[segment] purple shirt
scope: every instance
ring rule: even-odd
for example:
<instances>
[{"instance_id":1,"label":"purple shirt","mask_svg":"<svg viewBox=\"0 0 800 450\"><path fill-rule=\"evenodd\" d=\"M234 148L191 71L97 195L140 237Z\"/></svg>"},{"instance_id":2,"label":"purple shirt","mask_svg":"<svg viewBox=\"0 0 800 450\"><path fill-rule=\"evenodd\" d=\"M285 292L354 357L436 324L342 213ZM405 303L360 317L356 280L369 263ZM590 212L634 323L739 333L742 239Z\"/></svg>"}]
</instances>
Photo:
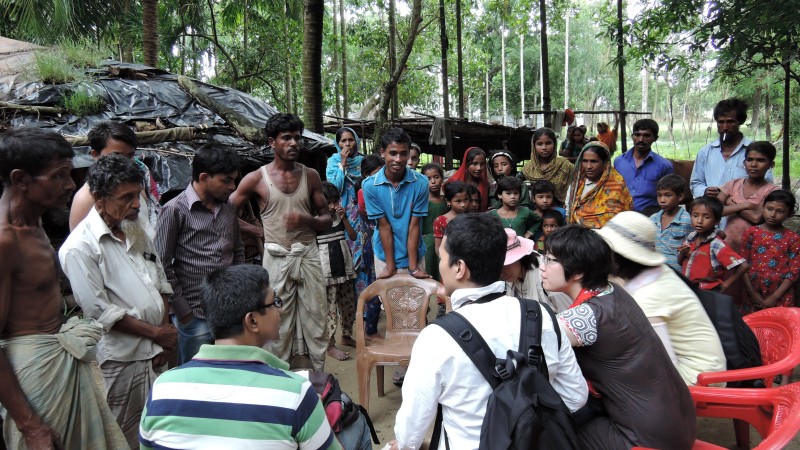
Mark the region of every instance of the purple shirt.
<instances>
[{"instance_id":1,"label":"purple shirt","mask_svg":"<svg viewBox=\"0 0 800 450\"><path fill-rule=\"evenodd\" d=\"M635 211L642 212L649 206L658 206L656 185L659 179L675 171L670 161L651 151L645 158L641 165L637 169L634 157L634 150L632 149L619 156L614 160L614 168L621 174L632 197Z\"/></svg>"}]
</instances>

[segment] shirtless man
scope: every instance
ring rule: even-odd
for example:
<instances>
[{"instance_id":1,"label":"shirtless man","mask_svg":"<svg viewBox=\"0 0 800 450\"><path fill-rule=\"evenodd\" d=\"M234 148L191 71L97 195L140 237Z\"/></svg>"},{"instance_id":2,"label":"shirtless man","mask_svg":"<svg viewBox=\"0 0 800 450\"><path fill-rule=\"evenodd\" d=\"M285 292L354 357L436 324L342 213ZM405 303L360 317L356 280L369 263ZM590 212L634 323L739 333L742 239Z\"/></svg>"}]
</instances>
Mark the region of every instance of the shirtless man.
<instances>
[{"instance_id":1,"label":"shirtless man","mask_svg":"<svg viewBox=\"0 0 800 450\"><path fill-rule=\"evenodd\" d=\"M298 117L290 114L275 114L265 123L268 142L274 151L274 161L245 176L229 200L239 209L256 194L264 230L265 246L263 265L269 273L271 283L276 293L283 301L280 339L270 343L268 350L288 362L292 356L305 354L306 346L314 370L323 370L328 341L326 293L315 233L330 227L332 222L318 172L297 162L299 156L304 124Z\"/></svg>"},{"instance_id":2,"label":"shirtless man","mask_svg":"<svg viewBox=\"0 0 800 450\"><path fill-rule=\"evenodd\" d=\"M63 443L69 448L120 448L126 444L92 376L90 363L77 359L60 345L55 335L81 333L89 346L96 343L102 332L100 325L72 322L63 326L62 303L55 253L41 225L41 217L48 209L65 207L76 187L70 176L73 152L66 140L56 133L34 128L16 128L0 134L0 175L4 188L0 203L0 350L0 403L3 407L5 443L10 448L17 448L24 444L30 449L62 448ZM78 381L87 381L93 390L73 392ZM23 386L19 383L23 376L29 381ZM52 372L72 369L70 374ZM83 349L71 349L77 353Z\"/></svg>"}]
</instances>

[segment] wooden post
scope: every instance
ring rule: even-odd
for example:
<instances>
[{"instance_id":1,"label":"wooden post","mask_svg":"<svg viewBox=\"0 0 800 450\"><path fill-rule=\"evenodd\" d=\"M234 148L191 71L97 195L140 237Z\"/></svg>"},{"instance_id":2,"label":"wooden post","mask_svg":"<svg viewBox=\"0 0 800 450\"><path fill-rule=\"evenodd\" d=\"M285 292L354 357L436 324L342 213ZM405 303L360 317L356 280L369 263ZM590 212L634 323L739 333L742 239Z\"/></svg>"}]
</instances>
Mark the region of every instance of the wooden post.
<instances>
[{"instance_id":1,"label":"wooden post","mask_svg":"<svg viewBox=\"0 0 800 450\"><path fill-rule=\"evenodd\" d=\"M549 71L547 35L546 14L546 4L545 0L539 0L540 14L541 33L542 77L542 109L546 111L551 112L552 110L549 82ZM548 112L544 117L544 126L550 128L553 126L553 114Z\"/></svg>"},{"instance_id":2,"label":"wooden post","mask_svg":"<svg viewBox=\"0 0 800 450\"><path fill-rule=\"evenodd\" d=\"M446 138L445 151L445 168L448 170L452 169L453 164L452 133L449 120L450 116L448 72L448 63L447 54L449 46L446 29L446 21L444 0L439 0L439 15L441 50L442 76L443 110L445 121L445 134Z\"/></svg>"},{"instance_id":3,"label":"wooden post","mask_svg":"<svg viewBox=\"0 0 800 450\"><path fill-rule=\"evenodd\" d=\"M623 0L617 0L617 47L618 69L619 95L619 119L621 143L621 153L627 152L626 119L625 97L624 86L624 47L622 18L623 4Z\"/></svg>"}]
</instances>

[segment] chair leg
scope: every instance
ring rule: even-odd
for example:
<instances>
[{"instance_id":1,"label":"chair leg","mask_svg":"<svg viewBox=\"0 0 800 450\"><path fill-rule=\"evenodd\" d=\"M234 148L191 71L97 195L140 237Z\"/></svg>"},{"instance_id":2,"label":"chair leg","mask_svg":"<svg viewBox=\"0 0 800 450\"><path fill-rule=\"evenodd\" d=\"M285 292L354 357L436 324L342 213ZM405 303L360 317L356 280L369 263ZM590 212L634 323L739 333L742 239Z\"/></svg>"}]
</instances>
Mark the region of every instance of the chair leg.
<instances>
[{"instance_id":1,"label":"chair leg","mask_svg":"<svg viewBox=\"0 0 800 450\"><path fill-rule=\"evenodd\" d=\"M384 394L384 366L378 365L376 368L376 377L378 396L383 398Z\"/></svg>"},{"instance_id":2,"label":"chair leg","mask_svg":"<svg viewBox=\"0 0 800 450\"><path fill-rule=\"evenodd\" d=\"M745 421L737 419L733 419L734 428L736 439L738 449L745 450L750 449L750 433L749 424Z\"/></svg>"},{"instance_id":3,"label":"chair leg","mask_svg":"<svg viewBox=\"0 0 800 450\"><path fill-rule=\"evenodd\" d=\"M359 395L359 402L369 413L369 397L371 370L371 365L366 361L360 358L357 358L357 372Z\"/></svg>"}]
</instances>

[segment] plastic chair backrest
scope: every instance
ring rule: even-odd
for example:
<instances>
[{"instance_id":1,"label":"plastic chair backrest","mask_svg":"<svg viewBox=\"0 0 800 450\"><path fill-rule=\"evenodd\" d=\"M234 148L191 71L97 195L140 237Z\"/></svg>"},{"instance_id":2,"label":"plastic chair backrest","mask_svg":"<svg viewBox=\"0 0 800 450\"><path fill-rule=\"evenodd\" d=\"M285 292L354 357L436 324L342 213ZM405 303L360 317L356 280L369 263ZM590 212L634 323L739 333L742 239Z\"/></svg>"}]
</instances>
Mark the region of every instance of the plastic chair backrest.
<instances>
[{"instance_id":1,"label":"plastic chair backrest","mask_svg":"<svg viewBox=\"0 0 800 450\"><path fill-rule=\"evenodd\" d=\"M744 316L744 320L753 331L757 338L761 349L763 365L773 364L785 358L794 350L800 350L800 308L769 308Z\"/></svg>"}]
</instances>

